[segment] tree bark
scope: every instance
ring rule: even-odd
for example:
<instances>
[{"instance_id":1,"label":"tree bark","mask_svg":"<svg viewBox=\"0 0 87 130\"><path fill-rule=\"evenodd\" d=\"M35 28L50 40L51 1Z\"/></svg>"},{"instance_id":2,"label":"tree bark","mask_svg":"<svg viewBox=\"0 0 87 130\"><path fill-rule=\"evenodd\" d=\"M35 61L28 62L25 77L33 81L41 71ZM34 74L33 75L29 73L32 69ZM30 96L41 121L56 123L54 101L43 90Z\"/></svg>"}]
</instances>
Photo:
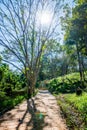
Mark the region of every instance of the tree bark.
<instances>
[{"instance_id":1,"label":"tree bark","mask_svg":"<svg viewBox=\"0 0 87 130\"><path fill-rule=\"evenodd\" d=\"M28 98L32 98L30 97L33 96L35 93L35 88L37 76L36 75L33 71L33 73L30 73L28 70L27 72L26 78L27 80L27 90Z\"/></svg>"},{"instance_id":2,"label":"tree bark","mask_svg":"<svg viewBox=\"0 0 87 130\"><path fill-rule=\"evenodd\" d=\"M82 70L81 59L79 50L78 43L76 43L77 54L78 60L79 70L80 76L81 86L82 88L83 82L83 74Z\"/></svg>"}]
</instances>

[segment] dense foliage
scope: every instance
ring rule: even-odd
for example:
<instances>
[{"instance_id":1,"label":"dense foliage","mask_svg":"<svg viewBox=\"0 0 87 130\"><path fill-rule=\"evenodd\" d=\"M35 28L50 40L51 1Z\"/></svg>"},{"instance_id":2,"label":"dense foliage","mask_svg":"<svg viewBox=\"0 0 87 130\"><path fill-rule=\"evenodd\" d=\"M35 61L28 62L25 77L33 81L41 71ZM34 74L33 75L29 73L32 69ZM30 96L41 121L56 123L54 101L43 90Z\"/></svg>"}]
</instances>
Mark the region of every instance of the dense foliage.
<instances>
[{"instance_id":1,"label":"dense foliage","mask_svg":"<svg viewBox=\"0 0 87 130\"><path fill-rule=\"evenodd\" d=\"M75 92L78 87L81 87L81 89L86 89L87 81L87 76L85 82L84 82L82 87L81 85L80 77L79 73L73 73L71 74L70 74L56 78L53 79L48 81L46 84L46 85L49 89L50 92L58 94L59 93L71 93ZM86 71L85 75L87 73Z\"/></svg>"},{"instance_id":2,"label":"dense foliage","mask_svg":"<svg viewBox=\"0 0 87 130\"><path fill-rule=\"evenodd\" d=\"M61 18L62 22L62 25L65 32L64 38L65 46L66 46L68 51L65 52L70 55L71 58L72 54L75 54L73 55L74 59L76 59L77 63L77 67L79 71L80 75L80 79L82 83L85 79L84 71L87 70L87 1L85 0L75 0L75 7L74 5L71 9L69 6L70 5L66 5L64 9L65 13L65 17ZM74 63L76 61L74 60L73 60ZM70 49L71 48L73 49ZM72 52L73 50L73 53Z\"/></svg>"},{"instance_id":3,"label":"dense foliage","mask_svg":"<svg viewBox=\"0 0 87 130\"><path fill-rule=\"evenodd\" d=\"M8 65L3 63L0 63L0 111L3 111L6 107L6 109L14 106L18 103L23 100L26 94L26 84L25 79L23 74L17 74L17 73L10 70Z\"/></svg>"}]
</instances>

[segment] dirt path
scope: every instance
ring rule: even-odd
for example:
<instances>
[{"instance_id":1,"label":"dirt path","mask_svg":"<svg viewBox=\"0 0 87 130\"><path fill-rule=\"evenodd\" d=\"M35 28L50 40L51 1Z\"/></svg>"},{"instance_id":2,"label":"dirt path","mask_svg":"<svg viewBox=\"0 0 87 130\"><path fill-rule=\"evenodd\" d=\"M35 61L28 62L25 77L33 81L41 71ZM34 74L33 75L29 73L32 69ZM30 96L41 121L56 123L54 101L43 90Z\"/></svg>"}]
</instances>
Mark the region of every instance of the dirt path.
<instances>
[{"instance_id":1,"label":"dirt path","mask_svg":"<svg viewBox=\"0 0 87 130\"><path fill-rule=\"evenodd\" d=\"M3 115L0 119L0 130L67 130L65 123L64 125L64 120L61 118L59 106L57 104L55 97L52 95L46 90L41 90L36 96L34 99L30 100L29 100L28 104L29 102L29 106L27 109L27 102L25 101L21 104L15 107L15 108L8 112Z\"/></svg>"}]
</instances>

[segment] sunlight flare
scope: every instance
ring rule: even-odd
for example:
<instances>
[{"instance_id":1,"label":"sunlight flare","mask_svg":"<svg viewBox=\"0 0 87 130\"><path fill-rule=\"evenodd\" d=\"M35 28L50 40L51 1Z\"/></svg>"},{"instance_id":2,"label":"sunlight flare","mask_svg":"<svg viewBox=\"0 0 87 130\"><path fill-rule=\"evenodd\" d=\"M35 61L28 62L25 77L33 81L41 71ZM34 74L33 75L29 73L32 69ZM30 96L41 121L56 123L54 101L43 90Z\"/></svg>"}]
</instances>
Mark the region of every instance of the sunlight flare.
<instances>
[{"instance_id":1,"label":"sunlight flare","mask_svg":"<svg viewBox=\"0 0 87 130\"><path fill-rule=\"evenodd\" d=\"M43 25L41 26L46 26L50 25L52 18L52 16L49 11L44 11L41 13L39 12L38 16L39 20L39 24Z\"/></svg>"}]
</instances>

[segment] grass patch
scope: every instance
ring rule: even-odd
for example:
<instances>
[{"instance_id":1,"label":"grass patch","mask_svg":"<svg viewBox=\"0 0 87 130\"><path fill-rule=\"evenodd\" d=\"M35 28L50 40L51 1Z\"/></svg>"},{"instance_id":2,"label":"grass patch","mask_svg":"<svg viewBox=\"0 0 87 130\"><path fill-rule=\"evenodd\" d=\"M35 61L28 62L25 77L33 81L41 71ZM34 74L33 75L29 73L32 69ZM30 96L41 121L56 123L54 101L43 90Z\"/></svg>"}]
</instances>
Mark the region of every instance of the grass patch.
<instances>
[{"instance_id":1,"label":"grass patch","mask_svg":"<svg viewBox=\"0 0 87 130\"><path fill-rule=\"evenodd\" d=\"M76 94L61 94L58 96L57 97L58 104L59 104L62 111L62 113L64 117L66 120L67 126L68 126L70 130L87 130L87 93L83 93L83 95L81 96L76 96Z\"/></svg>"}]
</instances>

